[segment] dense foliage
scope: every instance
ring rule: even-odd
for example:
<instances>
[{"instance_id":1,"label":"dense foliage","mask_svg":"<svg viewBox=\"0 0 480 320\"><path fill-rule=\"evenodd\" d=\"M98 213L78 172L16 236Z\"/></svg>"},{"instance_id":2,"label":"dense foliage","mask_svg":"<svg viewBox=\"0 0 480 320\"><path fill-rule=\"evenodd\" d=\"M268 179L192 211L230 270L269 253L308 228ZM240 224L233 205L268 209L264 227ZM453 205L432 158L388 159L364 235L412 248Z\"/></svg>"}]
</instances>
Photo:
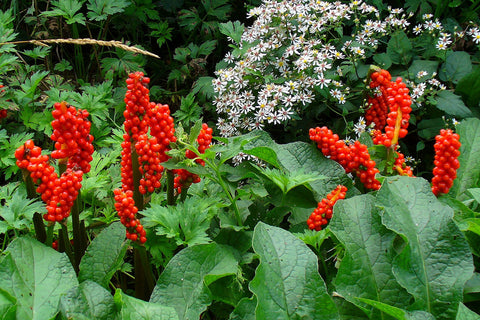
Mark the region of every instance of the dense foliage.
<instances>
[{"instance_id":1,"label":"dense foliage","mask_svg":"<svg viewBox=\"0 0 480 320\"><path fill-rule=\"evenodd\" d=\"M5 319L480 319L480 50L480 7L477 1L431 1L201 0L61 0L15 1L0 3L0 240L0 314Z\"/></svg>"}]
</instances>

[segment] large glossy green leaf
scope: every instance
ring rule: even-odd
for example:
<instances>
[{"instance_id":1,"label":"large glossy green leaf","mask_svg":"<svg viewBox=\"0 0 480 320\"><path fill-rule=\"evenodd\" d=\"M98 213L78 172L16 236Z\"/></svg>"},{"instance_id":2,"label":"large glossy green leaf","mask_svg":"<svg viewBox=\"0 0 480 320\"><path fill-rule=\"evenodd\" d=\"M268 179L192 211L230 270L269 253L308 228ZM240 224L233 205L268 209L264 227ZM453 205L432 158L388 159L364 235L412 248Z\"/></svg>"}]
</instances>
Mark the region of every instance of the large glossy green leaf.
<instances>
[{"instance_id":1,"label":"large glossy green leaf","mask_svg":"<svg viewBox=\"0 0 480 320\"><path fill-rule=\"evenodd\" d=\"M244 298L240 300L238 304L234 310L231 314L229 319L234 320L254 320L256 319L255 314L255 309L257 304L257 300L255 296L251 297L253 298Z\"/></svg>"},{"instance_id":2,"label":"large glossy green leaf","mask_svg":"<svg viewBox=\"0 0 480 320\"><path fill-rule=\"evenodd\" d=\"M0 262L0 290L15 298L17 303L16 316L17 319L35 319L42 320L52 318L58 311L58 306L61 295L65 293L71 288L78 284L76 275L67 256L48 247L31 238L25 237L20 237L11 242Z\"/></svg>"},{"instance_id":3,"label":"large glossy green leaf","mask_svg":"<svg viewBox=\"0 0 480 320\"><path fill-rule=\"evenodd\" d=\"M370 195L363 195L337 202L334 208L334 215L329 225L330 229L344 246L346 251L344 257L341 262L335 282L336 291L346 299L363 309L373 319L384 319L384 314L370 306L358 302L357 297L365 298L385 303L394 306L405 308L409 306L409 301L411 297L396 280L392 270L392 262L396 254L392 244L396 234L382 225L381 218L375 205L375 198Z\"/></svg>"},{"instance_id":4,"label":"large glossy green leaf","mask_svg":"<svg viewBox=\"0 0 480 320\"><path fill-rule=\"evenodd\" d=\"M456 318L456 320L480 320L480 315L474 312L468 308L462 303L460 303L460 304Z\"/></svg>"},{"instance_id":5,"label":"large glossy green leaf","mask_svg":"<svg viewBox=\"0 0 480 320\"><path fill-rule=\"evenodd\" d=\"M256 270L255 278L250 282L250 290L257 296L256 319L338 319L338 311L332 299L327 292L325 284L319 274L317 257L304 243L289 232L277 227L270 226L260 222L255 227L253 238L253 248L260 258L260 263Z\"/></svg>"},{"instance_id":6,"label":"large glossy green leaf","mask_svg":"<svg viewBox=\"0 0 480 320\"><path fill-rule=\"evenodd\" d=\"M457 171L457 177L454 181L454 185L450 191L451 195L459 200L464 200L469 197L466 193L467 189L475 187L480 178L480 119L475 118L464 119L460 124L457 125L456 131L460 136L460 141L462 144L459 157L460 167Z\"/></svg>"},{"instance_id":7,"label":"large glossy green leaf","mask_svg":"<svg viewBox=\"0 0 480 320\"><path fill-rule=\"evenodd\" d=\"M209 290L208 285L221 278L227 276L236 275L238 272L238 262L234 250L230 247L213 243L211 244L191 246L184 249L172 258L159 278L152 294L150 301L174 307L180 319L199 319L200 315L213 300Z\"/></svg>"},{"instance_id":8,"label":"large glossy green leaf","mask_svg":"<svg viewBox=\"0 0 480 320\"><path fill-rule=\"evenodd\" d=\"M412 57L412 45L408 37L404 31L399 30L392 34L387 46L387 53L393 63L398 64L407 64Z\"/></svg>"},{"instance_id":9,"label":"large glossy green leaf","mask_svg":"<svg viewBox=\"0 0 480 320\"><path fill-rule=\"evenodd\" d=\"M90 280L96 282L105 288L108 288L109 281L115 272L122 266L127 247L125 239L125 227L119 222L115 222L101 232L93 241L89 246L85 254L82 258L78 278L80 282L87 280Z\"/></svg>"},{"instance_id":10,"label":"large glossy green leaf","mask_svg":"<svg viewBox=\"0 0 480 320\"><path fill-rule=\"evenodd\" d=\"M478 107L480 99L480 68L478 65L472 72L462 78L458 83L455 88L455 92L461 95L464 99L466 103L470 108L474 108Z\"/></svg>"},{"instance_id":11,"label":"large glossy green leaf","mask_svg":"<svg viewBox=\"0 0 480 320\"><path fill-rule=\"evenodd\" d=\"M163 305L158 303L148 302L127 295L118 288L114 296L114 300L116 307L119 311L120 315L117 319L128 320L178 320L179 318L176 311L173 307Z\"/></svg>"},{"instance_id":12,"label":"large glossy green leaf","mask_svg":"<svg viewBox=\"0 0 480 320\"><path fill-rule=\"evenodd\" d=\"M452 51L447 53L447 57L445 63L441 67L439 71L439 76L440 80L447 82L453 82L455 85L461 79L472 71L472 64L470 54L464 51Z\"/></svg>"},{"instance_id":13,"label":"large glossy green leaf","mask_svg":"<svg viewBox=\"0 0 480 320\"><path fill-rule=\"evenodd\" d=\"M17 306L16 303L16 299L6 292L5 292L0 289L0 318L1 320L14 319L16 318L16 310Z\"/></svg>"},{"instance_id":14,"label":"large glossy green leaf","mask_svg":"<svg viewBox=\"0 0 480 320\"><path fill-rule=\"evenodd\" d=\"M358 298L359 300L372 306L376 308L384 313L389 315L399 320L435 320L435 317L431 314L427 312L419 310L411 311L407 311L378 301L362 298ZM372 318L375 319L377 318Z\"/></svg>"},{"instance_id":15,"label":"large glossy green leaf","mask_svg":"<svg viewBox=\"0 0 480 320\"><path fill-rule=\"evenodd\" d=\"M281 166L291 173L297 171L301 168L305 174L317 174L323 178L309 183L317 197L320 199L331 191L339 184L343 184L348 181L344 169L334 161L326 158L322 154L317 148L316 146L302 142L296 142L283 145L278 145L277 155Z\"/></svg>"},{"instance_id":16,"label":"large glossy green leaf","mask_svg":"<svg viewBox=\"0 0 480 320\"><path fill-rule=\"evenodd\" d=\"M436 97L436 107L441 110L450 115L459 117L464 118L472 116L472 112L464 103L460 96L457 95L450 91L445 90L439 92Z\"/></svg>"},{"instance_id":17,"label":"large glossy green leaf","mask_svg":"<svg viewBox=\"0 0 480 320\"><path fill-rule=\"evenodd\" d=\"M404 242L404 247L394 260L393 271L398 281L415 299L412 309L426 311L434 315L438 319L451 319L455 317L459 304L462 300L463 288L467 280L471 278L473 271L473 260L467 241L453 220L453 210L439 202L432 192L429 183L421 178L397 177L386 178L377 195L377 203L384 211L382 219L385 226L400 235Z\"/></svg>"},{"instance_id":18,"label":"large glossy green leaf","mask_svg":"<svg viewBox=\"0 0 480 320\"><path fill-rule=\"evenodd\" d=\"M94 319L99 320L116 319L116 311L113 297L110 292L95 282L87 280L74 287L61 297L60 304L60 308L62 319L90 320Z\"/></svg>"}]
</instances>

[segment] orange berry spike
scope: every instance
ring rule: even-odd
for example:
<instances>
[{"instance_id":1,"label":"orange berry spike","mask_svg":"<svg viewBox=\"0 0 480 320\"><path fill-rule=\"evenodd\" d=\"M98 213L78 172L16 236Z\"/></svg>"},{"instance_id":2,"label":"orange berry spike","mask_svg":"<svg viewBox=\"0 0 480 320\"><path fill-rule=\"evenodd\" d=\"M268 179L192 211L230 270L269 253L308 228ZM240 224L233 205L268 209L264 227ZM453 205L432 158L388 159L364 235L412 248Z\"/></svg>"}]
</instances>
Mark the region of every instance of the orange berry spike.
<instances>
[{"instance_id":1,"label":"orange berry spike","mask_svg":"<svg viewBox=\"0 0 480 320\"><path fill-rule=\"evenodd\" d=\"M461 146L459 135L448 129L441 129L440 134L435 137L436 142L434 146L435 152L434 165L432 183L432 192L437 196L442 193L448 193L453 184L453 182L456 177L457 170L460 166L458 159L460 152L459 150Z\"/></svg>"},{"instance_id":2,"label":"orange berry spike","mask_svg":"<svg viewBox=\"0 0 480 320\"><path fill-rule=\"evenodd\" d=\"M338 200L344 199L347 191L346 187L342 185L338 185L338 186L319 202L317 208L315 209L307 220L307 222L309 229L319 231L321 230L323 225L326 225L331 218L333 213L333 207Z\"/></svg>"}]
</instances>

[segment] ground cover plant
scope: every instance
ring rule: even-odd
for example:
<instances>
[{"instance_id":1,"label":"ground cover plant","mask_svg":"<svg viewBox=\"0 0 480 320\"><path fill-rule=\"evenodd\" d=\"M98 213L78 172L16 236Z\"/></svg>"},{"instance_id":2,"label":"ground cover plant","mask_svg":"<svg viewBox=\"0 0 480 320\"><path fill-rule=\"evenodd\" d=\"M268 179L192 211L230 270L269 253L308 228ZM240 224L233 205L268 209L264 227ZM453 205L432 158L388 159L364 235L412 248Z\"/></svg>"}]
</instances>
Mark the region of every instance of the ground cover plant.
<instances>
[{"instance_id":1,"label":"ground cover plant","mask_svg":"<svg viewBox=\"0 0 480 320\"><path fill-rule=\"evenodd\" d=\"M20 1L0 5L0 204L0 316L9 319L480 319L479 243L480 239L480 114L479 56L480 34L477 3L452 1L275 1L160 1L61 0L27 3Z\"/></svg>"}]
</instances>

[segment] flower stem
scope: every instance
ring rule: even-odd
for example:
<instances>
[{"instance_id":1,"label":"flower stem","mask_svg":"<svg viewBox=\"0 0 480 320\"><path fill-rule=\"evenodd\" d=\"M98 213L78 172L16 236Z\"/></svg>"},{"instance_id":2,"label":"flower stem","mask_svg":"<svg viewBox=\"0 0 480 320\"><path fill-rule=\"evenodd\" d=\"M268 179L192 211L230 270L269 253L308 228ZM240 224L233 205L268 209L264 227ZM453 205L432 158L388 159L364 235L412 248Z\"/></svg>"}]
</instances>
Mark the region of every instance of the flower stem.
<instances>
[{"instance_id":1,"label":"flower stem","mask_svg":"<svg viewBox=\"0 0 480 320\"><path fill-rule=\"evenodd\" d=\"M73 266L76 273L77 275L79 270L77 263L76 265L76 259L74 254L72 251L71 242L70 244L69 238L68 229L65 221L61 222L60 223L61 227L61 231L59 234L59 250L60 252L64 251L66 253L70 260Z\"/></svg>"},{"instance_id":2,"label":"flower stem","mask_svg":"<svg viewBox=\"0 0 480 320\"><path fill-rule=\"evenodd\" d=\"M207 159L204 159L205 163L211 168L213 169L215 173L215 177L210 177L221 186L229 200L230 200L232 206L234 210L235 216L237 223L238 226L243 226L243 221L234 196L233 197L227 186L222 178L220 171L218 167L218 166Z\"/></svg>"},{"instance_id":3,"label":"flower stem","mask_svg":"<svg viewBox=\"0 0 480 320\"><path fill-rule=\"evenodd\" d=\"M81 259L85 252L86 246L83 242L84 242L84 238L81 233L80 221L79 216L79 202L80 192L72 207L71 212L72 221L74 249L74 268L78 275L79 266Z\"/></svg>"},{"instance_id":4,"label":"flower stem","mask_svg":"<svg viewBox=\"0 0 480 320\"><path fill-rule=\"evenodd\" d=\"M36 237L39 242L45 243L47 236L45 229L45 225L42 217L40 213L35 212L33 216L33 220ZM29 199L34 199L37 197L34 184L32 178L27 170L23 169L22 171L23 179L26 185L27 195Z\"/></svg>"},{"instance_id":5,"label":"flower stem","mask_svg":"<svg viewBox=\"0 0 480 320\"><path fill-rule=\"evenodd\" d=\"M172 170L168 170L167 168L166 172L167 176L167 204L169 205L173 205L175 204L174 191L174 175Z\"/></svg>"},{"instance_id":6,"label":"flower stem","mask_svg":"<svg viewBox=\"0 0 480 320\"><path fill-rule=\"evenodd\" d=\"M134 261L135 283L135 297L146 301L153 290L155 283L151 266L148 260L146 249L143 245L136 245L134 248ZM133 196L135 205L139 211L144 210L144 199L139 190L140 180L142 176L139 170L139 165L138 156L132 142L132 151L131 155L132 159L133 181Z\"/></svg>"},{"instance_id":7,"label":"flower stem","mask_svg":"<svg viewBox=\"0 0 480 320\"><path fill-rule=\"evenodd\" d=\"M135 297L143 300L148 301L153 290L155 285L155 282L152 269L148 259L148 257L145 246L141 245L136 245L134 248L134 254L135 276Z\"/></svg>"}]
</instances>

